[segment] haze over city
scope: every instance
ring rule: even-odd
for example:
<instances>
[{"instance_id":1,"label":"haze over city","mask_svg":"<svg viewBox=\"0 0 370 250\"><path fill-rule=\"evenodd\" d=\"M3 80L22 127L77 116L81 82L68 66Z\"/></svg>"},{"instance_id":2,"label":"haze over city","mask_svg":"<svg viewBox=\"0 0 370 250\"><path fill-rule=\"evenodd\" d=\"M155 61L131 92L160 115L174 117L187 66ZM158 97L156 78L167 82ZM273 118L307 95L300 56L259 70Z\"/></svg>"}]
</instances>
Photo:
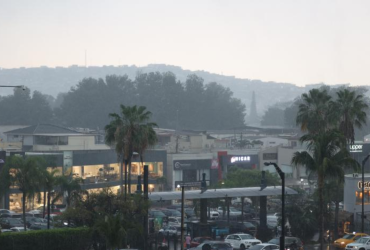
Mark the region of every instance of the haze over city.
<instances>
[{"instance_id":1,"label":"haze over city","mask_svg":"<svg viewBox=\"0 0 370 250\"><path fill-rule=\"evenodd\" d=\"M367 61L370 55L370 1L364 1L175 1L40 1L8 1L0 0L0 67L5 68L34 67L45 66L51 67L77 65L85 66L85 54L87 66L118 65L130 65L143 66L148 64L159 63L174 65L191 70L203 70L218 74L231 75L239 78L258 79L265 81L286 82L302 86L311 83L366 85L370 83Z\"/></svg>"}]
</instances>

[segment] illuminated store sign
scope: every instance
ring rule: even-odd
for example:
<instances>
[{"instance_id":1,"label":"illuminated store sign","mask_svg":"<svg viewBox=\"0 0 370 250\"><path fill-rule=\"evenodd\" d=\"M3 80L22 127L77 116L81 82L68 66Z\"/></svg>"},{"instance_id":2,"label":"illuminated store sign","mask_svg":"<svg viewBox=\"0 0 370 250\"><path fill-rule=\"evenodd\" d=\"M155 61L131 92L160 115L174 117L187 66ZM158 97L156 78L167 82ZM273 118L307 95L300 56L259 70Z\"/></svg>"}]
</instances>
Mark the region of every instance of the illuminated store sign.
<instances>
[{"instance_id":1,"label":"illuminated store sign","mask_svg":"<svg viewBox=\"0 0 370 250\"><path fill-rule=\"evenodd\" d=\"M250 156L232 156L230 162L232 163L239 162L243 162L250 161Z\"/></svg>"},{"instance_id":2,"label":"illuminated store sign","mask_svg":"<svg viewBox=\"0 0 370 250\"><path fill-rule=\"evenodd\" d=\"M358 153L362 153L362 151L363 145L361 144L353 144L355 145L351 145L349 146L350 152L356 153L354 152Z\"/></svg>"},{"instance_id":3,"label":"illuminated store sign","mask_svg":"<svg viewBox=\"0 0 370 250\"><path fill-rule=\"evenodd\" d=\"M366 181L363 183L361 182L363 181L359 181L358 184L358 189L362 189L362 184L364 185L364 189L366 190L370 190L370 181Z\"/></svg>"}]
</instances>

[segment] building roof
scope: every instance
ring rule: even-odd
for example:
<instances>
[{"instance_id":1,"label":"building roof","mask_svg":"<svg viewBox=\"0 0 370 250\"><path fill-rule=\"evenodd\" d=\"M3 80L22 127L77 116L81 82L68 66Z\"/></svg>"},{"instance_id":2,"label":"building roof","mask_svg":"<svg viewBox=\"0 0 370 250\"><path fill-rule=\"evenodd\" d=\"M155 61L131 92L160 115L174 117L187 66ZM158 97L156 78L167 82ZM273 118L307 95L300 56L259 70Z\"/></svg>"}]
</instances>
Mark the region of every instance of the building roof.
<instances>
[{"instance_id":1,"label":"building roof","mask_svg":"<svg viewBox=\"0 0 370 250\"><path fill-rule=\"evenodd\" d=\"M5 134L22 135L46 135L44 134L53 135L82 135L82 133L70 129L55 125L49 124L39 124L37 125L30 126L23 128L17 129L5 132Z\"/></svg>"},{"instance_id":2,"label":"building roof","mask_svg":"<svg viewBox=\"0 0 370 250\"><path fill-rule=\"evenodd\" d=\"M281 195L282 191L280 185L275 187L267 187L261 191L259 187L234 188L216 189L208 189L203 193L199 190L193 190L185 191L185 199L220 198L244 197L261 196L270 196ZM177 191L173 191L171 192L154 192L149 194L149 199L153 201L178 200L182 199L181 198L181 192ZM298 194L295 190L291 189L292 188L285 187L285 193L289 195Z\"/></svg>"}]
</instances>

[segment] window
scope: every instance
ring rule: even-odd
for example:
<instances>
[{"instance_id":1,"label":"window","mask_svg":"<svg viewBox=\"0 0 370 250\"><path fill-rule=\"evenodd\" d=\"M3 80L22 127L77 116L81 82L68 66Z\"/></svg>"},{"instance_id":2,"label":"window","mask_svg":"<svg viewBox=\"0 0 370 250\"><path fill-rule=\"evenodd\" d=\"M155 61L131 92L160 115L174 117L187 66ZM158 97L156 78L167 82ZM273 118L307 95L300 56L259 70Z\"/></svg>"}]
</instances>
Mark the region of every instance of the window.
<instances>
[{"instance_id":1,"label":"window","mask_svg":"<svg viewBox=\"0 0 370 250\"><path fill-rule=\"evenodd\" d=\"M263 160L277 160L278 156L277 158L277 153L263 153Z\"/></svg>"},{"instance_id":2,"label":"window","mask_svg":"<svg viewBox=\"0 0 370 250\"><path fill-rule=\"evenodd\" d=\"M68 137L66 136L35 136L35 144L38 145L68 145Z\"/></svg>"}]
</instances>

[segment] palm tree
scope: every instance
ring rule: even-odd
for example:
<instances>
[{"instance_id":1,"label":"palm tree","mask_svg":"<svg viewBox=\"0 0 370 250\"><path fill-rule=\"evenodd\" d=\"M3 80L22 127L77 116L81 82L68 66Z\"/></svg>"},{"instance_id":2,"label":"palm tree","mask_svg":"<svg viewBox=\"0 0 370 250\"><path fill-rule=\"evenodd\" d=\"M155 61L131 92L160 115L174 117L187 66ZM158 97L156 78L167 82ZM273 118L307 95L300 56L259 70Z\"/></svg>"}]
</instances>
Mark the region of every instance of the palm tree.
<instances>
[{"instance_id":1,"label":"palm tree","mask_svg":"<svg viewBox=\"0 0 370 250\"><path fill-rule=\"evenodd\" d=\"M120 159L120 186L121 194L125 193L124 194L126 200L127 186L127 164L125 164L125 187L123 190L123 173L124 151L125 132L124 123L124 118L119 115L115 113L109 114L109 116L113 119L109 124L105 126L105 140L106 144L111 146L115 144L115 149L118 156L118 159Z\"/></svg>"},{"instance_id":2,"label":"palm tree","mask_svg":"<svg viewBox=\"0 0 370 250\"><path fill-rule=\"evenodd\" d=\"M135 151L139 154L142 167L143 167L144 159L144 153L146 149L155 145L158 140L157 137L155 130L154 132L154 127L158 127L156 123L148 123L139 126L133 143L134 145L133 147Z\"/></svg>"},{"instance_id":3,"label":"palm tree","mask_svg":"<svg viewBox=\"0 0 370 250\"><path fill-rule=\"evenodd\" d=\"M23 214L24 230L26 230L26 221L25 217L26 205L26 197L31 195L35 193L39 189L40 185L41 174L40 167L41 158L37 157L31 157L24 159L19 156L11 156L7 161L0 174L0 181L2 184L2 194L4 194L10 187L12 185L16 186L22 193L22 210Z\"/></svg>"},{"instance_id":4,"label":"palm tree","mask_svg":"<svg viewBox=\"0 0 370 250\"><path fill-rule=\"evenodd\" d=\"M123 239L125 238L126 232L122 225L122 220L120 215L115 216L111 215L107 215L104 220L99 221L96 225L96 227L99 231L105 238L107 242L107 248L112 250L118 248L122 246Z\"/></svg>"},{"instance_id":5,"label":"palm tree","mask_svg":"<svg viewBox=\"0 0 370 250\"><path fill-rule=\"evenodd\" d=\"M339 130L342 132L346 139L348 144L354 144L354 128L355 126L359 128L366 124L367 118L366 110L368 106L365 101L363 95L358 94L354 91L352 91L347 88L337 91L337 97L338 97L336 101L331 101L332 110L334 110L335 119L338 121Z\"/></svg>"},{"instance_id":6,"label":"palm tree","mask_svg":"<svg viewBox=\"0 0 370 250\"><path fill-rule=\"evenodd\" d=\"M58 177L57 182L58 187L59 185L59 189L57 193L56 199L61 198L59 197L64 197L67 207L70 207L73 201L78 199L80 198L82 193L81 190L81 184L83 183L83 179L81 178L73 178L69 176L65 176L63 175Z\"/></svg>"},{"instance_id":7,"label":"palm tree","mask_svg":"<svg viewBox=\"0 0 370 250\"><path fill-rule=\"evenodd\" d=\"M58 179L58 175L59 171L56 169L53 170L49 172L48 170L44 171L43 176L44 174L44 188L47 193L47 229L50 229L50 217L51 199L51 195L54 189L57 185Z\"/></svg>"},{"instance_id":8,"label":"palm tree","mask_svg":"<svg viewBox=\"0 0 370 250\"><path fill-rule=\"evenodd\" d=\"M324 218L324 200L323 196L324 188L324 183L327 178L336 178L339 182L344 182L344 169L350 167L355 169L359 169L359 164L351 158L346 146L346 138L337 130L329 130L324 133L308 134L301 137L300 141L307 143L307 151L297 152L296 151L292 159L292 164L296 166L305 165L308 172L317 174L318 182L319 205L320 217L319 219L320 223L319 230L320 228L321 250L323 246Z\"/></svg>"},{"instance_id":9,"label":"palm tree","mask_svg":"<svg viewBox=\"0 0 370 250\"><path fill-rule=\"evenodd\" d=\"M299 106L299 108L296 120L297 125L300 125L303 132L307 131L310 133L314 133L316 134L325 131L331 127L329 126L333 123L329 120L331 112L330 105L329 105L331 98L325 89L322 90L318 89L311 89L308 94L302 94L302 102Z\"/></svg>"},{"instance_id":10,"label":"palm tree","mask_svg":"<svg viewBox=\"0 0 370 250\"><path fill-rule=\"evenodd\" d=\"M133 152L134 142L136 137L139 136L141 129L140 129L142 125L147 125L149 120L152 113L143 106L128 106L120 105L120 114L113 113L108 115L113 119L110 124L105 127L106 135L106 143L110 145L116 144L116 150L119 155L123 156L125 163L125 195L126 193L126 187L128 184L128 193L131 193L131 159ZM128 173L128 177L127 174L127 166L129 166ZM123 170L123 164L121 164L121 170ZM121 173L121 184L123 178Z\"/></svg>"}]
</instances>

